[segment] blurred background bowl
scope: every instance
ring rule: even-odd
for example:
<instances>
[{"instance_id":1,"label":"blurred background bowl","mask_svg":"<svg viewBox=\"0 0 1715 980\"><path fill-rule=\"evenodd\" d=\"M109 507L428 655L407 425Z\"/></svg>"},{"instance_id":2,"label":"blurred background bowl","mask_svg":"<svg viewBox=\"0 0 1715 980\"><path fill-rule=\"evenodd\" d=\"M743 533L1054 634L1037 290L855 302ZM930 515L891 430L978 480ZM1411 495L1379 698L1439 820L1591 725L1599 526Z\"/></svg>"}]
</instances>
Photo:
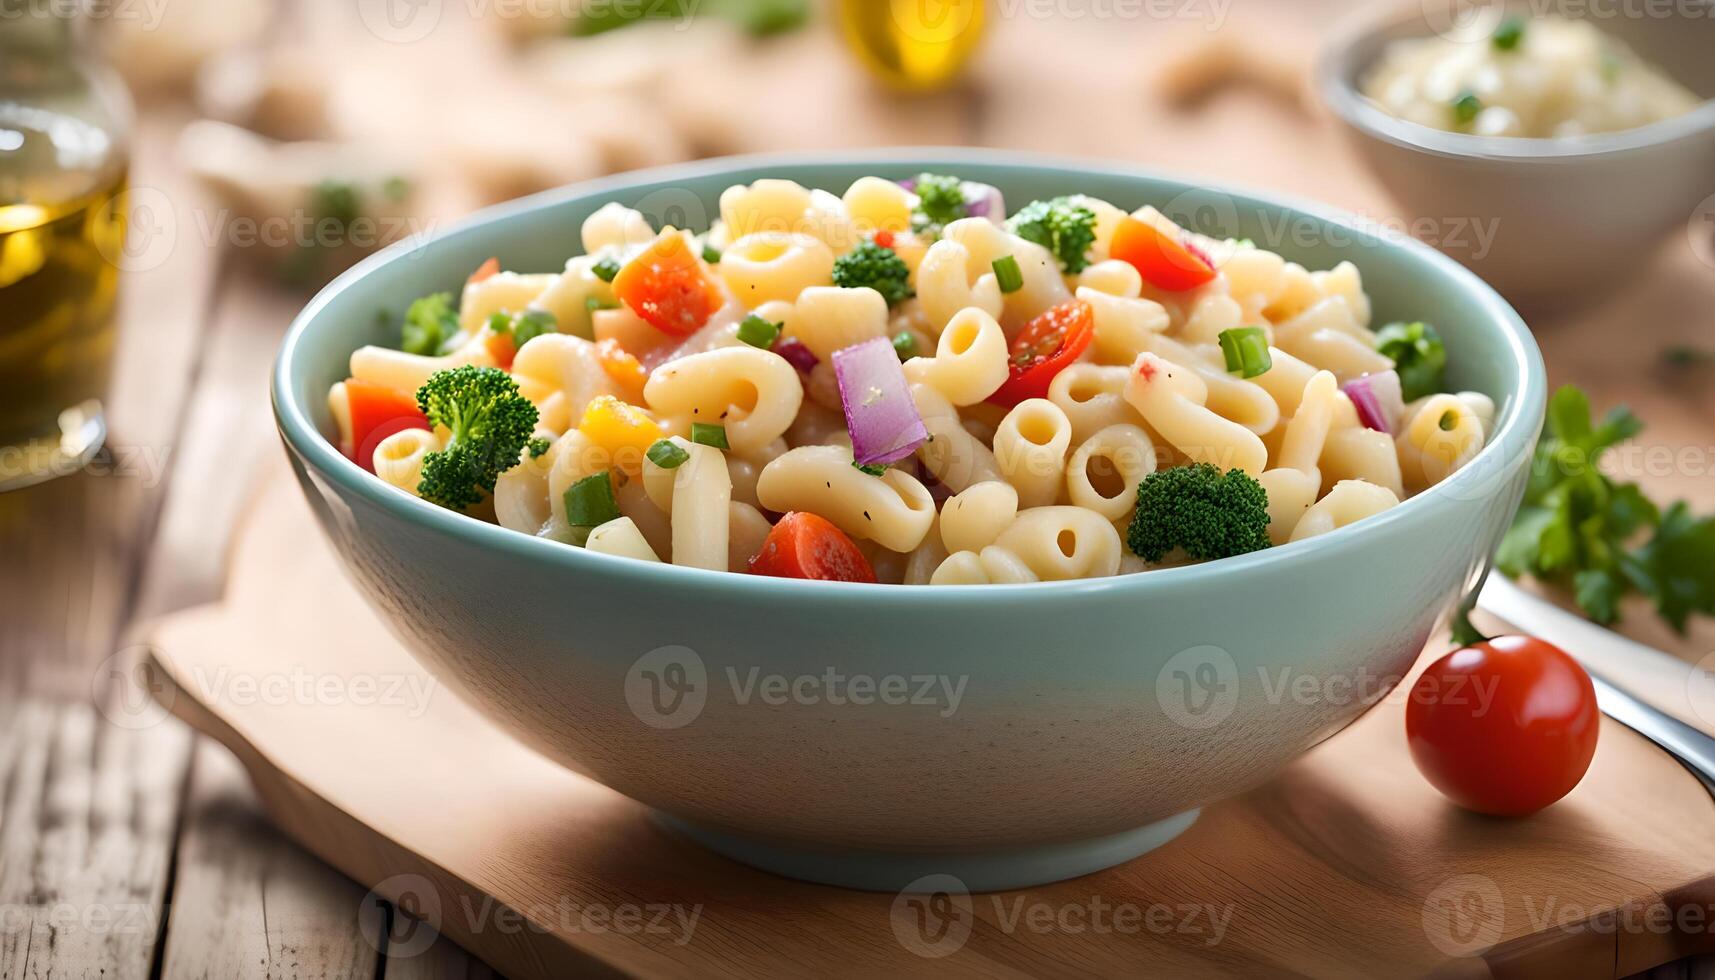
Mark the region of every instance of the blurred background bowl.
<instances>
[{"instance_id":1,"label":"blurred background bowl","mask_svg":"<svg viewBox=\"0 0 1715 980\"><path fill-rule=\"evenodd\" d=\"M274 378L274 410L301 486L359 588L424 665L530 747L664 813L677 826L723 853L787 875L871 889L895 890L931 873L953 874L973 890L1018 887L1095 871L1155 847L1188 826L1198 807L1254 786L1361 714L1404 676L1448 603L1476 582L1518 504L1547 386L1539 353L1519 317L1473 275L1424 246L1275 198L1111 169L985 151L913 150L832 157L739 158L610 178L505 205L424 243L405 243L366 261L331 284L296 320L281 350ZM1208 206L1199 232L1257 238L1289 224L1286 257L1320 270L1349 259L1361 269L1378 320L1424 318L1440 325L1449 353L1449 385L1490 394L1498 410L1488 447L1444 482L1359 526L1225 561L1114 578L1014 586L871 586L764 578L611 558L471 520L395 490L361 470L329 442L328 386L344 378L353 348L390 339L374 313L455 282L491 254L508 270L551 271L577 252L580 222L607 200L703 228L723 188L767 176L838 191L865 174L899 179L926 169L995 184L1013 202L1083 191L1129 209L1194 197ZM862 706L821 699L743 697L747 677L820 678L929 678L944 698ZM1332 685L1308 696L1284 696L1269 683L1303 674Z\"/></svg>"},{"instance_id":2,"label":"blurred background bowl","mask_svg":"<svg viewBox=\"0 0 1715 980\"><path fill-rule=\"evenodd\" d=\"M1594 19L1597 26L1706 100L1691 113L1632 130L1564 139L1499 138L1443 131L1398 119L1361 94L1361 79L1393 40L1441 35L1482 44L1504 16L1557 13L1574 20L1593 7L1577 0L1536 0L1463 6L1457 14L1433 0L1357 14L1332 34L1316 68L1316 87L1376 176L1409 215L1444 220L1494 220L1493 242L1463 237L1440 245L1526 311L1552 309L1595 296L1625 282L1627 274L1652 259L1670 230L1683 229L1708 190L1715 159L1715 42L1715 5L1696 1L1614 8L1617 15Z\"/></svg>"}]
</instances>

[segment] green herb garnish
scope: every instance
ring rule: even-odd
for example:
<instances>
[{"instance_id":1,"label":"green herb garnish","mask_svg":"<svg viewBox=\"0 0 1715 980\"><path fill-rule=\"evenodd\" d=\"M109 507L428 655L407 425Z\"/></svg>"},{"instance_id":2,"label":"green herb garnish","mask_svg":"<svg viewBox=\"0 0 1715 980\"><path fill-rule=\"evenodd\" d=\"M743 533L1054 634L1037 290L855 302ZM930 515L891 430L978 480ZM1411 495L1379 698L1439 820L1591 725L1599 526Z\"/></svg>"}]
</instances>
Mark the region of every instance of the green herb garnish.
<instances>
[{"instance_id":1,"label":"green herb garnish","mask_svg":"<svg viewBox=\"0 0 1715 980\"><path fill-rule=\"evenodd\" d=\"M1007 255L993 261L992 265L997 283L1002 293L1007 294L1015 292L1023 287L1023 279L1021 270L1015 256Z\"/></svg>"},{"instance_id":2,"label":"green herb garnish","mask_svg":"<svg viewBox=\"0 0 1715 980\"><path fill-rule=\"evenodd\" d=\"M607 470L576 481L564 491L563 500L567 524L573 527L590 528L597 527L621 516L615 499L611 475Z\"/></svg>"},{"instance_id":3,"label":"green herb garnish","mask_svg":"<svg viewBox=\"0 0 1715 980\"><path fill-rule=\"evenodd\" d=\"M1272 369L1272 359L1265 330L1254 326L1229 329L1219 333L1218 339L1228 372L1236 372L1246 379L1257 377Z\"/></svg>"},{"instance_id":4,"label":"green herb garnish","mask_svg":"<svg viewBox=\"0 0 1715 980\"><path fill-rule=\"evenodd\" d=\"M748 315L740 322L736 334L739 340L751 346L766 350L770 349L780 334L783 324L775 323L753 313Z\"/></svg>"},{"instance_id":5,"label":"green herb garnish","mask_svg":"<svg viewBox=\"0 0 1715 980\"><path fill-rule=\"evenodd\" d=\"M684 449L670 440L662 438L650 446L646 453L646 457L658 467L669 470L677 468L689 459L689 453Z\"/></svg>"},{"instance_id":6,"label":"green herb garnish","mask_svg":"<svg viewBox=\"0 0 1715 980\"><path fill-rule=\"evenodd\" d=\"M693 443L704 445L723 450L728 450L729 446L726 429L722 424L692 423L690 438Z\"/></svg>"}]
</instances>

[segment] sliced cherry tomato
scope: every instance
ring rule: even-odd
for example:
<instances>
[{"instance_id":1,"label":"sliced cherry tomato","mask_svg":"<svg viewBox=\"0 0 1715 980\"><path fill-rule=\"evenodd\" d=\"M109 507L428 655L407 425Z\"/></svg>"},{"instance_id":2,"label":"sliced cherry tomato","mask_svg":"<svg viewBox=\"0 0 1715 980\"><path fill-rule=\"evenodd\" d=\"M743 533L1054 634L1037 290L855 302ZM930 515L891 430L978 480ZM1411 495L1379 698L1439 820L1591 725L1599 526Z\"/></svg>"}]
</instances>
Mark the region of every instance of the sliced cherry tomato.
<instances>
[{"instance_id":1,"label":"sliced cherry tomato","mask_svg":"<svg viewBox=\"0 0 1715 980\"><path fill-rule=\"evenodd\" d=\"M669 230L658 237L648 248L623 266L612 282L615 295L641 318L662 331L675 336L686 336L705 325L710 315L721 306L721 295L707 278L697 257L680 234Z\"/></svg>"},{"instance_id":2,"label":"sliced cherry tomato","mask_svg":"<svg viewBox=\"0 0 1715 980\"><path fill-rule=\"evenodd\" d=\"M609 378L620 387L628 402L640 403L643 388L649 375L641 361L623 348L616 339L608 338L597 342L596 347L599 363Z\"/></svg>"},{"instance_id":3,"label":"sliced cherry tomato","mask_svg":"<svg viewBox=\"0 0 1715 980\"><path fill-rule=\"evenodd\" d=\"M351 459L366 470L373 472L373 454L380 442L394 433L408 429L430 429L430 424L411 393L374 383L351 378L344 382L352 429L352 444L348 451Z\"/></svg>"},{"instance_id":4,"label":"sliced cherry tomato","mask_svg":"<svg viewBox=\"0 0 1715 980\"><path fill-rule=\"evenodd\" d=\"M500 265L497 257L490 257L477 268L467 280L467 284L479 283L496 274L500 271Z\"/></svg>"},{"instance_id":5,"label":"sliced cherry tomato","mask_svg":"<svg viewBox=\"0 0 1715 980\"><path fill-rule=\"evenodd\" d=\"M758 554L751 559L750 568L752 574L805 579L875 583L876 579L874 571L863 554L847 535L826 519L809 512L789 512L777 523L766 538Z\"/></svg>"},{"instance_id":6,"label":"sliced cherry tomato","mask_svg":"<svg viewBox=\"0 0 1715 980\"><path fill-rule=\"evenodd\" d=\"M1109 249L1110 256L1133 265L1145 280L1158 288L1169 291L1184 291L1203 285L1215 278L1216 271L1211 262L1198 250L1139 219L1127 216L1122 218L1111 239Z\"/></svg>"},{"instance_id":7,"label":"sliced cherry tomato","mask_svg":"<svg viewBox=\"0 0 1715 980\"><path fill-rule=\"evenodd\" d=\"M1045 397L1052 379L1082 355L1093 339L1093 310L1087 302L1073 300L1051 308L1029 322L1013 340L1008 378L988 400L993 403L1009 407L1031 398Z\"/></svg>"},{"instance_id":8,"label":"sliced cherry tomato","mask_svg":"<svg viewBox=\"0 0 1715 980\"><path fill-rule=\"evenodd\" d=\"M1414 684L1406 714L1407 739L1413 758L1425 777L1455 804L1478 812L1504 816L1529 815L1568 794L1585 774L1596 748L1600 719L1592 681L1579 664L1561 649L1532 636L1502 636L1456 650L1431 664Z\"/></svg>"}]
</instances>

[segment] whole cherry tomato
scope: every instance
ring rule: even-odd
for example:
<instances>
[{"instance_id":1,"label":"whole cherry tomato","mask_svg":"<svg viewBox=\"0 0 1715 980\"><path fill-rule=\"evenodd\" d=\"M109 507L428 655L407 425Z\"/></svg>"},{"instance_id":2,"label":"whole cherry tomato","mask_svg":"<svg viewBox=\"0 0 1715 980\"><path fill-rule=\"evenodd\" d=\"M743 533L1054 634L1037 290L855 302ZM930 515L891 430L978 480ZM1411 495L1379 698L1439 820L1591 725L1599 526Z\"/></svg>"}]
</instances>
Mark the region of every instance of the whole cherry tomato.
<instances>
[{"instance_id":1,"label":"whole cherry tomato","mask_svg":"<svg viewBox=\"0 0 1715 980\"><path fill-rule=\"evenodd\" d=\"M1406 711L1407 738L1416 766L1436 788L1461 807L1492 815L1517 816L1539 811L1567 794L1581 780L1593 757L1601 722L1590 677L1574 659L1553 644L1528 636L1501 636L1455 650L1431 664L1415 682Z\"/></svg>"}]
</instances>

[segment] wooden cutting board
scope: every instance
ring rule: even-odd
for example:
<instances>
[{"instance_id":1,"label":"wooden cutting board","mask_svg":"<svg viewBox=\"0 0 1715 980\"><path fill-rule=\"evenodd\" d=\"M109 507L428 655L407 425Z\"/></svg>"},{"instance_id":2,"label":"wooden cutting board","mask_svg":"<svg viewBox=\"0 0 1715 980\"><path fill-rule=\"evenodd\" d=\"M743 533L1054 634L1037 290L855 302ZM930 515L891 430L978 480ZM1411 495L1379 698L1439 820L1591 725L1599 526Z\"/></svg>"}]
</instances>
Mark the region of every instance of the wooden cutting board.
<instances>
[{"instance_id":1,"label":"wooden cutting board","mask_svg":"<svg viewBox=\"0 0 1715 980\"><path fill-rule=\"evenodd\" d=\"M1405 747L1398 693L1264 787L1205 809L1197 824L1163 849L1104 873L1019 892L898 897L803 884L750 869L703 850L659 826L642 806L520 747L429 677L379 623L349 586L283 467L277 467L236 545L226 600L160 622L147 669L160 703L237 754L275 820L307 848L404 910L375 941L397 957L428 946L431 926L515 979L605 972L651 976L1202 974L1622 976L1715 947L1715 801L1673 760L1622 726L1606 721L1591 773L1567 799L1534 818L1503 822L1449 807L1414 771Z\"/></svg>"}]
</instances>

